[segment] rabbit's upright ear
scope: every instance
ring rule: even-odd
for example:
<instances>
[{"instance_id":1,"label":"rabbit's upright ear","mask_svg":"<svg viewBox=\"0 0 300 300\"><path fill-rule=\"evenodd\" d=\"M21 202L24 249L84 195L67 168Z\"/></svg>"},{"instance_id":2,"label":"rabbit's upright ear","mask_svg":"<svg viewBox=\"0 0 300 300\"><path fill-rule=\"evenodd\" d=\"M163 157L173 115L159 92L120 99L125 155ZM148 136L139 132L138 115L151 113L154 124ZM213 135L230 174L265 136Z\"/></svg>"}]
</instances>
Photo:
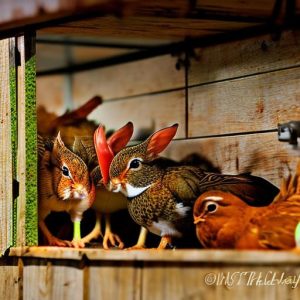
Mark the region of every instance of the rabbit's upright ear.
<instances>
[{"instance_id":1,"label":"rabbit's upright ear","mask_svg":"<svg viewBox=\"0 0 300 300\"><path fill-rule=\"evenodd\" d=\"M133 124L132 122L128 122L126 125L119 129L115 132L108 138L107 142L114 154L116 154L126 146L130 139L133 133Z\"/></svg>"},{"instance_id":2,"label":"rabbit's upright ear","mask_svg":"<svg viewBox=\"0 0 300 300\"><path fill-rule=\"evenodd\" d=\"M147 140L147 147L146 154L148 158L153 158L155 157L165 149L171 141L175 135L179 124L175 124L171 126L160 130L151 135Z\"/></svg>"},{"instance_id":3,"label":"rabbit's upright ear","mask_svg":"<svg viewBox=\"0 0 300 300\"><path fill-rule=\"evenodd\" d=\"M64 142L62 140L60 132L59 131L55 140L55 144L57 144L54 146L58 147L56 146L65 147Z\"/></svg>"}]
</instances>

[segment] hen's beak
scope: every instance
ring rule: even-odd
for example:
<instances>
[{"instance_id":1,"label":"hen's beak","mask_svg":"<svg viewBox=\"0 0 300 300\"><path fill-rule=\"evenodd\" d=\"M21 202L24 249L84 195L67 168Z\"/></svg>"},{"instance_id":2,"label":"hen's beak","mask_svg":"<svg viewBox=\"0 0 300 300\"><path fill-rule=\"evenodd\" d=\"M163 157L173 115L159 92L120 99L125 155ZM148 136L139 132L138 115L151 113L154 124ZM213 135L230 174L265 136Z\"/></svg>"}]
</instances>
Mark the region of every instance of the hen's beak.
<instances>
[{"instance_id":1,"label":"hen's beak","mask_svg":"<svg viewBox=\"0 0 300 300\"><path fill-rule=\"evenodd\" d=\"M199 215L201 216L194 218L194 224L198 224L200 222L205 222L205 218L203 218L203 215Z\"/></svg>"},{"instance_id":2,"label":"hen's beak","mask_svg":"<svg viewBox=\"0 0 300 300\"><path fill-rule=\"evenodd\" d=\"M100 125L94 134L94 140L95 148L103 180L103 182L106 186L109 180L109 168L112 161L114 157L114 154L106 139L103 126Z\"/></svg>"}]
</instances>

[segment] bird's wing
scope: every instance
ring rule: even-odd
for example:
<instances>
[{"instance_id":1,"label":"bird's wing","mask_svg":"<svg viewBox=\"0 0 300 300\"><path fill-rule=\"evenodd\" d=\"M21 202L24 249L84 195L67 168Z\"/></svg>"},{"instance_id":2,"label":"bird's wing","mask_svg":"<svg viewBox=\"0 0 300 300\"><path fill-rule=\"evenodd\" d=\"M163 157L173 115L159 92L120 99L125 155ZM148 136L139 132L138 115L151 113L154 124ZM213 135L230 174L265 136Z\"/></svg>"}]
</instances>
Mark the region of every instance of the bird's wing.
<instances>
[{"instance_id":1,"label":"bird's wing","mask_svg":"<svg viewBox=\"0 0 300 300\"><path fill-rule=\"evenodd\" d=\"M167 187L174 197L179 202L183 202L189 205L193 205L188 202L194 202L201 193L201 186L199 183L204 172L197 172L197 168L189 167L170 167L163 177L163 184Z\"/></svg>"},{"instance_id":2,"label":"bird's wing","mask_svg":"<svg viewBox=\"0 0 300 300\"><path fill-rule=\"evenodd\" d=\"M274 211L269 211L268 209L268 214L264 216L260 219L259 230L259 242L263 247L271 249L290 249L295 247L295 229L300 219L300 205L296 204L283 203Z\"/></svg>"},{"instance_id":3,"label":"bird's wing","mask_svg":"<svg viewBox=\"0 0 300 300\"><path fill-rule=\"evenodd\" d=\"M278 192L278 188L262 178L246 174L244 175L226 175L222 174L205 172L198 167L183 166L177 167L169 168L164 177L168 180L164 180L171 191L181 199L187 195L189 199L193 194L193 197L197 197L204 192L213 189L217 189L234 194L242 199L250 205L257 206L264 206L271 203Z\"/></svg>"}]
</instances>

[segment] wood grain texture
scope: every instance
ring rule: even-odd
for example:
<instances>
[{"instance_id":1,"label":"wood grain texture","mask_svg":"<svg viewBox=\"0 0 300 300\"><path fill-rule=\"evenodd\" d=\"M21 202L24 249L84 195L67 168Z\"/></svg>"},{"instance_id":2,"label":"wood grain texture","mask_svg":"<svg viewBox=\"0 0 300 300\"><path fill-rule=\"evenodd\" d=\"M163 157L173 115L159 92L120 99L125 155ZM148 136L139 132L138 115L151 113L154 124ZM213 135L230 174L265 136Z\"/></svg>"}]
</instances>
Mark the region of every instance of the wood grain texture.
<instances>
[{"instance_id":1,"label":"wood grain texture","mask_svg":"<svg viewBox=\"0 0 300 300\"><path fill-rule=\"evenodd\" d=\"M196 49L197 60L191 60L191 67L189 73L189 85L201 84L209 82L213 82L253 74L286 68L300 64L300 31L287 31L283 32L280 38L274 40L271 35L265 35L252 38L227 43L220 45L212 46Z\"/></svg>"},{"instance_id":2,"label":"wood grain texture","mask_svg":"<svg viewBox=\"0 0 300 300\"><path fill-rule=\"evenodd\" d=\"M225 1L221 2L217 0L199 0L195 2L198 9L202 9L227 14L237 14L241 16L269 17L273 11L274 1L270 0L265 0L261 1L259 0L242 2L238 0L233 0Z\"/></svg>"},{"instance_id":3,"label":"wood grain texture","mask_svg":"<svg viewBox=\"0 0 300 300\"><path fill-rule=\"evenodd\" d=\"M0 260L0 289L1 299L21 299L22 291L22 272L21 259L15 258L3 258L3 256Z\"/></svg>"},{"instance_id":4,"label":"wood grain texture","mask_svg":"<svg viewBox=\"0 0 300 300\"><path fill-rule=\"evenodd\" d=\"M258 134L240 135L227 137L209 138L174 141L162 155L178 160L192 153L197 153L203 156L215 166L220 168L221 172L227 174L236 174L250 172L254 175L261 176L272 182L275 185L279 186L283 177L286 177L289 173L289 169L295 173L297 161L300 157L300 152L299 147L294 149L291 145L284 143L278 141L277 133L264 133Z\"/></svg>"},{"instance_id":5,"label":"wood grain texture","mask_svg":"<svg viewBox=\"0 0 300 300\"><path fill-rule=\"evenodd\" d=\"M9 297L4 299L98 299L171 299L207 299L228 300L256 298L265 300L270 299L296 300L300 297L299 282L299 256L295 252L279 251L240 251L242 257L251 257L251 264L246 261L237 263L237 251L203 250L198 250L198 260L161 260L163 257L173 257L177 250L154 251L151 256L155 258L149 261L149 251L107 251L101 250L105 253L120 253L131 256L131 260L124 262L109 260L103 262L91 261L87 263L63 259L57 260L47 259L25 258L19 259L19 266L2 259L0 263L0 278L4 280L2 286L4 287L2 295ZM141 253L146 259L138 262L132 257L131 253ZM218 254L228 259L228 252L234 260L212 260ZM284 265L281 256L298 258L293 260L287 260ZM278 253L272 256L273 262L268 258L271 253ZM186 257L194 251L186 250ZM254 261L257 257L264 260ZM262 261L268 261L267 265ZM279 262L275 259L279 257Z\"/></svg>"},{"instance_id":6,"label":"wood grain texture","mask_svg":"<svg viewBox=\"0 0 300 300\"><path fill-rule=\"evenodd\" d=\"M236 22L219 20L212 20L192 18L176 18L168 16L167 17L138 15L136 16L127 16L124 18L120 18L111 16L91 18L85 20L70 22L59 25L46 28L41 30L41 32L55 34L61 33L73 35L86 34L93 36L140 38L165 39L171 41L175 41L187 37L202 37L232 30L238 30L261 24L259 23Z\"/></svg>"},{"instance_id":7,"label":"wood grain texture","mask_svg":"<svg viewBox=\"0 0 300 300\"><path fill-rule=\"evenodd\" d=\"M83 299L83 272L78 262L71 262L66 263L58 261L54 262L53 261L33 259L24 261L23 278L23 293L24 299L30 299L34 300L45 299L72 299L79 300Z\"/></svg>"},{"instance_id":8,"label":"wood grain texture","mask_svg":"<svg viewBox=\"0 0 300 300\"><path fill-rule=\"evenodd\" d=\"M292 288L293 284L276 284L275 279L273 285L264 281L271 281L273 275L279 279L283 274L285 278L296 275L297 278L299 269L297 267L292 270L288 267L280 266L276 267L250 266L219 266L203 264L196 264L190 265L177 263L172 265L166 264L158 264L146 263L143 272L143 290L142 299L204 299L247 299L251 298L262 299L297 299L299 296L299 289Z\"/></svg>"},{"instance_id":9,"label":"wood grain texture","mask_svg":"<svg viewBox=\"0 0 300 300\"><path fill-rule=\"evenodd\" d=\"M146 249L145 251L135 250L126 251L122 250L112 250L108 251L103 249L89 248L80 249L56 247L15 247L10 249L9 256L13 257L54 259L55 261L64 260L73 260L80 261L87 258L95 263L97 261L105 263L106 262L130 261L137 262L163 262L198 263L204 264L207 263L213 264L238 265L276 265L284 265L299 264L300 253L296 251L262 250L247 250L243 251L233 250L197 249L182 249L158 251L155 249Z\"/></svg>"},{"instance_id":10,"label":"wood grain texture","mask_svg":"<svg viewBox=\"0 0 300 300\"><path fill-rule=\"evenodd\" d=\"M36 25L47 21L69 16L75 13L79 13L81 9L81 11L88 11L92 9L99 9L99 5L103 9L107 7L107 1L99 0L80 0L75 2L71 2L62 0L54 0L56 1L48 0L29 0L25 2L16 0L4 0L1 4L1 11L0 16L1 22L1 31L13 28L17 26L32 25ZM103 4L106 4L103 8Z\"/></svg>"},{"instance_id":11,"label":"wood grain texture","mask_svg":"<svg viewBox=\"0 0 300 300\"><path fill-rule=\"evenodd\" d=\"M184 86L184 70L177 71L175 68L177 58L167 55L130 63L123 64L119 66L115 66L78 73L73 75L73 92L74 102L79 105L85 102L90 96L101 95L104 100L108 100L112 98L128 97L130 96L155 92L177 88L180 88Z\"/></svg>"},{"instance_id":12,"label":"wood grain texture","mask_svg":"<svg viewBox=\"0 0 300 300\"><path fill-rule=\"evenodd\" d=\"M232 80L211 84L204 85L189 89L189 137L205 136L230 133L258 131L268 130L277 128L277 124L287 122L291 120L300 120L300 68L294 68L285 70Z\"/></svg>"},{"instance_id":13,"label":"wood grain texture","mask_svg":"<svg viewBox=\"0 0 300 300\"><path fill-rule=\"evenodd\" d=\"M13 201L12 188L13 172L12 168L11 133L11 114L10 91L10 59L9 55L10 51L10 39L0 40L0 120L1 118L0 127L0 139L1 143L0 148L0 167L1 165L0 173L0 226L1 230L0 239L0 256L4 253L7 248L12 244L12 207Z\"/></svg>"},{"instance_id":14,"label":"wood grain texture","mask_svg":"<svg viewBox=\"0 0 300 300\"><path fill-rule=\"evenodd\" d=\"M98 22L97 26L85 26L79 21L67 26L48 27L49 32L78 33L73 27L79 26L81 34L102 35L117 36L117 35L149 37L158 36L166 38L183 38L187 36L196 36L210 34L214 34L218 31L223 32L229 29L245 28L245 26L240 19L236 22L223 22L222 16L238 17L254 18L254 21L265 22L269 20L272 14L274 4L274 0L243 2L232 0L225 4L221 1L206 2L196 1L190 3L186 1L179 0L173 1L134 1L82 0L70 3L62 0L53 1L45 0L40 1L32 0L25 4L19 1L10 1L6 0L2 6L0 17L1 17L1 27L0 32L6 33L17 26L19 31L24 25L46 27L45 21L61 20L62 23L62 18L97 11L100 16L119 16L113 22L100 18ZM207 13L213 15L221 16L215 20L197 20L204 14L206 17ZM254 25L253 20L248 25ZM214 22L217 28L212 28ZM191 24L197 24L195 27Z\"/></svg>"},{"instance_id":15,"label":"wood grain texture","mask_svg":"<svg viewBox=\"0 0 300 300\"><path fill-rule=\"evenodd\" d=\"M86 298L91 300L96 299L120 299L118 300L129 299L136 300L141 299L141 279L142 271L140 267L136 264L132 262L109 262L107 263L92 263L92 265L87 268L86 272L88 272L88 280L85 286L85 292L88 293Z\"/></svg>"},{"instance_id":16,"label":"wood grain texture","mask_svg":"<svg viewBox=\"0 0 300 300\"><path fill-rule=\"evenodd\" d=\"M136 129L133 138L134 140L142 131L148 135L161 128L172 125L177 122L182 124L176 135L178 137L185 137L185 126L184 128L185 120L185 105L184 90L166 93L149 96L130 98L128 100L116 101L111 101L105 102L94 111L90 116L91 119L95 119L99 123L105 124L107 129L118 129L129 121L132 121Z\"/></svg>"}]
</instances>

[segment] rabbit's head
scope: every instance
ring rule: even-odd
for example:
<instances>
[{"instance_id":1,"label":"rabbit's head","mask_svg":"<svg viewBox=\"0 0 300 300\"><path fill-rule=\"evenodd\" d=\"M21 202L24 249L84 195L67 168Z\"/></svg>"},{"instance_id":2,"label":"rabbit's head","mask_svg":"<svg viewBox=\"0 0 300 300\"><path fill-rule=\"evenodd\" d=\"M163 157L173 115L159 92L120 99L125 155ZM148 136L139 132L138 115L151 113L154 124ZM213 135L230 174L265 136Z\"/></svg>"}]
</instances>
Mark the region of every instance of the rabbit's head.
<instances>
[{"instance_id":1,"label":"rabbit's head","mask_svg":"<svg viewBox=\"0 0 300 300\"><path fill-rule=\"evenodd\" d=\"M109 185L109 189L114 192L121 192L126 196L130 198L137 196L149 188L152 184L156 182L161 178L163 171L159 164L155 163L155 159L157 158L159 153L165 149L175 135L177 130L178 125L174 124L173 126L162 129L154 133L146 140L140 144L122 149L113 157L111 159L109 170L109 176L110 180Z\"/></svg>"},{"instance_id":2,"label":"rabbit's head","mask_svg":"<svg viewBox=\"0 0 300 300\"><path fill-rule=\"evenodd\" d=\"M82 200L87 198L90 191L93 187L93 184L90 180L89 176L89 172L87 166L82 159L67 148L63 142L59 132L54 142L53 149L51 155L51 161L53 169L53 184L60 199L67 200L71 199L75 199Z\"/></svg>"}]
</instances>

